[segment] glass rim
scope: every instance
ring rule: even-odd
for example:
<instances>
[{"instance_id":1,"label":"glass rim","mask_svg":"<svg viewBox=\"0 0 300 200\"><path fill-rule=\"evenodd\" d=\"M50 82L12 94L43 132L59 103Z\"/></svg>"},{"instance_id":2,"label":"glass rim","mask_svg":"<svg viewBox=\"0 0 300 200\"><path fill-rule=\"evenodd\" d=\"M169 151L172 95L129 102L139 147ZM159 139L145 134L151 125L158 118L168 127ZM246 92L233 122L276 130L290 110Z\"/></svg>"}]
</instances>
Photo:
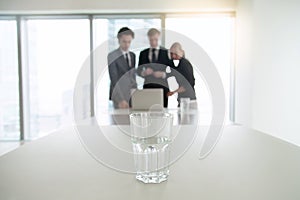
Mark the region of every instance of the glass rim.
<instances>
[{"instance_id":1,"label":"glass rim","mask_svg":"<svg viewBox=\"0 0 300 200\"><path fill-rule=\"evenodd\" d=\"M163 118L173 118L173 114L169 113L155 112L136 112L132 113L128 116L131 118L143 117L150 118L160 117Z\"/></svg>"}]
</instances>

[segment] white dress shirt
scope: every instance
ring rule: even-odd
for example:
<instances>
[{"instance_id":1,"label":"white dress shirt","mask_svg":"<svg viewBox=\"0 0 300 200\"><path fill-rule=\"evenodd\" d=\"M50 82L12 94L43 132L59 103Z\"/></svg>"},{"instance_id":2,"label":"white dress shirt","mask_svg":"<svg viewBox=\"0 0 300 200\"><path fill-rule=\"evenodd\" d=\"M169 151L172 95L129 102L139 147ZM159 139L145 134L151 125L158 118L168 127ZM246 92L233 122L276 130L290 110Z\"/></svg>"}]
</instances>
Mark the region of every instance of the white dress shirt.
<instances>
[{"instance_id":1,"label":"white dress shirt","mask_svg":"<svg viewBox=\"0 0 300 200\"><path fill-rule=\"evenodd\" d=\"M148 57L150 62L152 62L152 52L154 48L155 50L155 55L157 60L158 58L160 47L161 46L159 46L155 48L150 47L149 50L149 52ZM166 77L166 72L164 72L164 74L162 78L163 79L167 78Z\"/></svg>"},{"instance_id":2,"label":"white dress shirt","mask_svg":"<svg viewBox=\"0 0 300 200\"><path fill-rule=\"evenodd\" d=\"M155 49L155 55L157 60L158 58L158 56L160 47L159 46L155 48L150 47L148 57L150 62L151 61L152 63L152 52L153 50L151 49Z\"/></svg>"},{"instance_id":3,"label":"white dress shirt","mask_svg":"<svg viewBox=\"0 0 300 200\"><path fill-rule=\"evenodd\" d=\"M173 60L174 66L177 67L178 67L180 60Z\"/></svg>"},{"instance_id":4,"label":"white dress shirt","mask_svg":"<svg viewBox=\"0 0 300 200\"><path fill-rule=\"evenodd\" d=\"M131 59L130 52L128 51L123 51L121 48L121 51L126 61L126 55L127 53L129 63L128 63L130 67L132 66L131 63Z\"/></svg>"}]
</instances>

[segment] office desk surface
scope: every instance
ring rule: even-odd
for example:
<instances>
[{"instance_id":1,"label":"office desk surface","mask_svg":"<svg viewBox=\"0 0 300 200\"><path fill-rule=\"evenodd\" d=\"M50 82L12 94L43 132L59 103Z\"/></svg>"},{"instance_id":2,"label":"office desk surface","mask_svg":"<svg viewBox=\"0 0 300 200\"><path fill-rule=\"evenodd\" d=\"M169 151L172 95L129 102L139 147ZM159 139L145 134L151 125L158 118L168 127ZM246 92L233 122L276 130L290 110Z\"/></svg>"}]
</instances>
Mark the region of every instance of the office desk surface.
<instances>
[{"instance_id":1,"label":"office desk surface","mask_svg":"<svg viewBox=\"0 0 300 200\"><path fill-rule=\"evenodd\" d=\"M0 157L0 200L75 200L79 199L90 200L120 200L124 199L133 200L152 200L156 199L173 200L201 200L300 200L300 148L265 134L238 126L232 126L225 127L222 137L214 150L207 158L200 160L198 156L200 137L197 137L190 149L175 163L171 167L169 180L160 184L144 184L136 181L133 174L128 174L115 171L100 164L89 155L82 146L73 127L62 129L36 141L26 144L12 152ZM119 131L115 126L104 127L114 132ZM208 127L200 127L199 132L206 131Z\"/></svg>"},{"instance_id":2,"label":"office desk surface","mask_svg":"<svg viewBox=\"0 0 300 200\"><path fill-rule=\"evenodd\" d=\"M129 114L132 112L139 112L128 109L114 109L112 110L99 110L96 115L97 115L97 120L99 125L105 126L110 125L128 125L129 123ZM202 125L205 124L210 124L210 117L204 114L198 110L190 109L189 112L184 115L184 117L181 115L179 110L177 109L167 109L168 113L172 113L173 115L173 121L174 125L183 124L188 125L186 124L191 124L200 123L200 120ZM198 123L198 118L202 119L201 120L200 119Z\"/></svg>"}]
</instances>

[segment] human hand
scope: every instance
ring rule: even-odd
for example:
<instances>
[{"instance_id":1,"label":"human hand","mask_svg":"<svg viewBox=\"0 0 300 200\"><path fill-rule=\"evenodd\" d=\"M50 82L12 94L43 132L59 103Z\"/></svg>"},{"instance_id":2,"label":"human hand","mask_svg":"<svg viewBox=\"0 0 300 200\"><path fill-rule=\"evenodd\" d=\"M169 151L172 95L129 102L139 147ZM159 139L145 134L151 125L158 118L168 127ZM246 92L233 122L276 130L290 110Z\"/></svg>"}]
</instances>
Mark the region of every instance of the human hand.
<instances>
[{"instance_id":1,"label":"human hand","mask_svg":"<svg viewBox=\"0 0 300 200\"><path fill-rule=\"evenodd\" d=\"M175 92L171 92L171 91L167 93L167 95L168 97L173 95Z\"/></svg>"},{"instance_id":2,"label":"human hand","mask_svg":"<svg viewBox=\"0 0 300 200\"><path fill-rule=\"evenodd\" d=\"M177 92L180 93L185 92L187 90L182 86L178 88Z\"/></svg>"},{"instance_id":3,"label":"human hand","mask_svg":"<svg viewBox=\"0 0 300 200\"><path fill-rule=\"evenodd\" d=\"M153 73L153 69L151 68L147 68L144 72L145 75L147 76L152 74Z\"/></svg>"},{"instance_id":4,"label":"human hand","mask_svg":"<svg viewBox=\"0 0 300 200\"><path fill-rule=\"evenodd\" d=\"M123 100L122 102L121 100L118 104L118 108L123 109L129 108L129 103L128 105L127 101Z\"/></svg>"},{"instance_id":5,"label":"human hand","mask_svg":"<svg viewBox=\"0 0 300 200\"><path fill-rule=\"evenodd\" d=\"M165 72L159 71L155 71L154 73L153 71L153 76L157 78L163 78L165 76Z\"/></svg>"}]
</instances>

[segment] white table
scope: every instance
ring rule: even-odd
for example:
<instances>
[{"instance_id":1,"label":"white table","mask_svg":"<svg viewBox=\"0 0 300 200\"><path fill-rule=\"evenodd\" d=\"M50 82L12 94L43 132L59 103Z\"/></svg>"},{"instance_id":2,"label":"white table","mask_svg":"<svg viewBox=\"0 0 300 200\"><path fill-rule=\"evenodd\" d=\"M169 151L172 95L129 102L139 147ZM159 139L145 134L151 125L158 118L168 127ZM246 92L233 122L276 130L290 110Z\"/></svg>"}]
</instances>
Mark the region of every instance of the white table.
<instances>
[{"instance_id":1,"label":"white table","mask_svg":"<svg viewBox=\"0 0 300 200\"><path fill-rule=\"evenodd\" d=\"M129 114L135 111L128 109L114 109L110 110L102 109L104 110L99 110L97 113L97 118L99 125L105 126L108 125L114 125L118 124L121 125L125 125L129 124ZM192 124L199 123L200 125L200 121L201 121L201 125L205 124L206 125L210 124L210 117L205 116L205 114L204 114L198 110L192 109L190 109L188 113L185 115L189 116L189 121L183 121L179 109L175 108L177 109L165 109L167 112L173 114L173 120L174 124ZM198 118L202 119L198 121Z\"/></svg>"},{"instance_id":2,"label":"white table","mask_svg":"<svg viewBox=\"0 0 300 200\"><path fill-rule=\"evenodd\" d=\"M144 184L135 180L133 175L115 171L100 164L89 155L81 145L73 127L66 128L36 141L26 144L12 152L0 157L0 200L75 200L79 199L90 200L126 200L153 200L157 199L172 200L216 200L300 200L300 148L288 143L259 132L241 127L232 125L225 128L221 139L212 153L204 161L198 158L200 137L197 138L192 146L180 160L171 166L169 180L160 184ZM106 127L113 132L119 130L113 126ZM205 132L208 127L200 127L200 132Z\"/></svg>"}]
</instances>

